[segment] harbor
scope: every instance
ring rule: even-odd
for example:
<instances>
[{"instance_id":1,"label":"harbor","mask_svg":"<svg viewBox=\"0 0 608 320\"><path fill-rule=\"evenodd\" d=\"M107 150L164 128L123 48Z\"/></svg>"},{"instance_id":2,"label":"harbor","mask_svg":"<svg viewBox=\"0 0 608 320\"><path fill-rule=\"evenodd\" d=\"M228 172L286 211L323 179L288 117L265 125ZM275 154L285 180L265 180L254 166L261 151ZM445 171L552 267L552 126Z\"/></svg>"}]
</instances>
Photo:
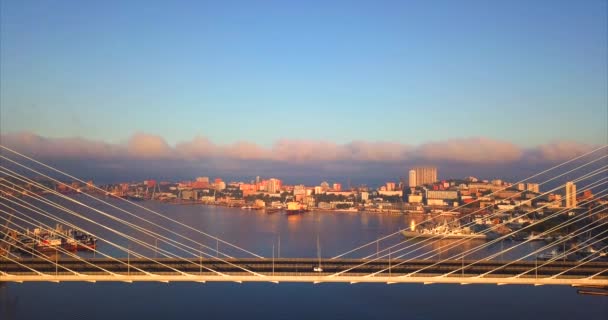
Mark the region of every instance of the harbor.
<instances>
[{"instance_id":1,"label":"harbor","mask_svg":"<svg viewBox=\"0 0 608 320\"><path fill-rule=\"evenodd\" d=\"M32 230L25 228L20 230L12 229L7 226L4 227L2 244L1 249L5 254L12 253L17 253L27 256L32 256L56 254L62 254L62 252L95 251L97 244L97 239L91 235L79 230L68 229L58 224L54 229L50 229L42 227L35 228Z\"/></svg>"}]
</instances>

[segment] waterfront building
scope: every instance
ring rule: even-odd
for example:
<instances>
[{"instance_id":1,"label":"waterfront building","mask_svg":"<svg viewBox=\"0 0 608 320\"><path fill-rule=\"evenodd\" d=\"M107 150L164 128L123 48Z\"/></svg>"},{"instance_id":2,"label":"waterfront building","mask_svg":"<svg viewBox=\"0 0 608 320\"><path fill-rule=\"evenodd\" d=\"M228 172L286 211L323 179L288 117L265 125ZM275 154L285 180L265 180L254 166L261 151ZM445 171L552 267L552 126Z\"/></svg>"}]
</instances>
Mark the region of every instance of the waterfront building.
<instances>
[{"instance_id":1,"label":"waterfront building","mask_svg":"<svg viewBox=\"0 0 608 320\"><path fill-rule=\"evenodd\" d=\"M266 207L266 203L263 201L265 200L257 199L254 202L254 207L259 208L264 208Z\"/></svg>"},{"instance_id":2,"label":"waterfront building","mask_svg":"<svg viewBox=\"0 0 608 320\"><path fill-rule=\"evenodd\" d=\"M315 201L314 197L310 196L305 196L303 200L303 203L309 208L315 207L316 202Z\"/></svg>"},{"instance_id":3,"label":"waterfront building","mask_svg":"<svg viewBox=\"0 0 608 320\"><path fill-rule=\"evenodd\" d=\"M328 204L330 205L330 209L335 209L351 207L355 204L351 201L332 201Z\"/></svg>"},{"instance_id":4,"label":"waterfront building","mask_svg":"<svg viewBox=\"0 0 608 320\"><path fill-rule=\"evenodd\" d=\"M422 203L423 197L422 199L422 195L416 194L412 194L408 195L408 203Z\"/></svg>"},{"instance_id":5,"label":"waterfront building","mask_svg":"<svg viewBox=\"0 0 608 320\"><path fill-rule=\"evenodd\" d=\"M197 195L193 190L189 190L190 189L186 190L182 190L181 193L181 199L186 200L196 200L197 196Z\"/></svg>"},{"instance_id":6,"label":"waterfront building","mask_svg":"<svg viewBox=\"0 0 608 320\"><path fill-rule=\"evenodd\" d=\"M326 210L330 210L331 208L331 207L330 203L326 202L319 202L317 206L318 206L319 209Z\"/></svg>"}]
</instances>

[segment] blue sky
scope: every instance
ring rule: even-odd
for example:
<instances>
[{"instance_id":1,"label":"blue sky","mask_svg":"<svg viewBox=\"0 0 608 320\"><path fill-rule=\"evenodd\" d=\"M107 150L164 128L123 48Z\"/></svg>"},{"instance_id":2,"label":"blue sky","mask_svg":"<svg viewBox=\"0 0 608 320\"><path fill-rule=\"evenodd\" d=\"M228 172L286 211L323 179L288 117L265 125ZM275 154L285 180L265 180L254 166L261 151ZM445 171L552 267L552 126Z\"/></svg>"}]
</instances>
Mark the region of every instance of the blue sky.
<instances>
[{"instance_id":1,"label":"blue sky","mask_svg":"<svg viewBox=\"0 0 608 320\"><path fill-rule=\"evenodd\" d=\"M170 145L201 135L220 145L245 140L267 147L280 139L305 139L347 143L351 141L387 141L416 144L458 137L482 136L511 142L526 147L562 139L595 144L607 143L607 1L579 1L181 1L103 1L87 3L79 1L1 1L0 94L1 133L27 131L47 137L77 137L119 143L138 131L162 136Z\"/></svg>"}]
</instances>

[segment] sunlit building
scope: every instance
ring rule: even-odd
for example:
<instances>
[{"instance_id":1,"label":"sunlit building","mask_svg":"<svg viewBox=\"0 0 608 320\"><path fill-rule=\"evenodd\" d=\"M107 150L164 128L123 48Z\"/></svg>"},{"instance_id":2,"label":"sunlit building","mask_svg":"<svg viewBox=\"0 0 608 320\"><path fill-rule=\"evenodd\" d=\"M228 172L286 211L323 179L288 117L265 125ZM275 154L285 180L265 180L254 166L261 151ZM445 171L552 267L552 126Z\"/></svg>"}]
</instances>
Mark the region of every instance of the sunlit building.
<instances>
[{"instance_id":1,"label":"sunlit building","mask_svg":"<svg viewBox=\"0 0 608 320\"><path fill-rule=\"evenodd\" d=\"M437 167L416 167L411 170L409 174L410 182L410 186L415 186L419 186L427 184L431 184L437 181ZM414 176L413 174L414 179L412 179L412 171L414 171ZM414 184L412 185L412 181Z\"/></svg>"},{"instance_id":2,"label":"sunlit building","mask_svg":"<svg viewBox=\"0 0 608 320\"><path fill-rule=\"evenodd\" d=\"M215 185L215 189L219 191L227 189L226 188L226 183L224 181L220 181L214 184Z\"/></svg>"},{"instance_id":3,"label":"sunlit building","mask_svg":"<svg viewBox=\"0 0 608 320\"><path fill-rule=\"evenodd\" d=\"M267 181L267 186L266 191L268 191L270 193L276 193L280 192L281 186L281 180L273 178L272 178L268 180Z\"/></svg>"},{"instance_id":4,"label":"sunlit building","mask_svg":"<svg viewBox=\"0 0 608 320\"><path fill-rule=\"evenodd\" d=\"M295 185L293 189L293 192L294 196L302 195L306 195L307 191L304 185Z\"/></svg>"},{"instance_id":5,"label":"sunlit building","mask_svg":"<svg viewBox=\"0 0 608 320\"><path fill-rule=\"evenodd\" d=\"M367 192L361 192L360 194L361 200L366 201L369 199L369 193Z\"/></svg>"},{"instance_id":6,"label":"sunlit building","mask_svg":"<svg viewBox=\"0 0 608 320\"><path fill-rule=\"evenodd\" d=\"M577 206L576 191L576 186L575 184L571 182L567 182L565 186L566 207L569 208L574 208Z\"/></svg>"},{"instance_id":7,"label":"sunlit building","mask_svg":"<svg viewBox=\"0 0 608 320\"><path fill-rule=\"evenodd\" d=\"M417 186L416 179L416 171L412 169L412 170L409 171L409 187L415 187Z\"/></svg>"},{"instance_id":8,"label":"sunlit building","mask_svg":"<svg viewBox=\"0 0 608 320\"><path fill-rule=\"evenodd\" d=\"M535 193L539 193L539 184L537 183L527 183L527 190Z\"/></svg>"}]
</instances>

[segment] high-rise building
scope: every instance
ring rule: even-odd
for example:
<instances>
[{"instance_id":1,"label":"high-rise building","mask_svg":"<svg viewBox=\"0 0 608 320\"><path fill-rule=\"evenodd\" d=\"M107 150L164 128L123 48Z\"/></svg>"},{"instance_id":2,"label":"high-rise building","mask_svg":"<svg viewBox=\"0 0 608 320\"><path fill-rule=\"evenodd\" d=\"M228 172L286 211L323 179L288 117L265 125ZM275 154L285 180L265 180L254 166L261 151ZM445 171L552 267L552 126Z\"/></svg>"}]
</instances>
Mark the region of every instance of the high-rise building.
<instances>
[{"instance_id":1,"label":"high-rise building","mask_svg":"<svg viewBox=\"0 0 608 320\"><path fill-rule=\"evenodd\" d=\"M395 183L393 182L387 182L386 185L386 191L395 191Z\"/></svg>"},{"instance_id":2,"label":"high-rise building","mask_svg":"<svg viewBox=\"0 0 608 320\"><path fill-rule=\"evenodd\" d=\"M409 187L415 187L417 186L416 179L416 171L412 169L412 170L409 171Z\"/></svg>"},{"instance_id":3,"label":"high-rise building","mask_svg":"<svg viewBox=\"0 0 608 320\"><path fill-rule=\"evenodd\" d=\"M341 184L339 183L333 183L333 190L336 191L341 191Z\"/></svg>"},{"instance_id":4,"label":"high-rise building","mask_svg":"<svg viewBox=\"0 0 608 320\"><path fill-rule=\"evenodd\" d=\"M437 181L437 168L435 167L416 167L412 169L415 171L415 185L413 186L418 186L433 183ZM411 169L410 171L410 184L411 182Z\"/></svg>"},{"instance_id":5,"label":"high-rise building","mask_svg":"<svg viewBox=\"0 0 608 320\"><path fill-rule=\"evenodd\" d=\"M266 190L270 193L276 193L280 192L281 184L281 180L273 178L272 178L267 181L267 188Z\"/></svg>"},{"instance_id":6,"label":"high-rise building","mask_svg":"<svg viewBox=\"0 0 608 320\"><path fill-rule=\"evenodd\" d=\"M571 182L567 182L565 186L566 192L565 197L566 195L566 207L569 208L574 208L577 206L576 191L576 186L575 184Z\"/></svg>"}]
</instances>

